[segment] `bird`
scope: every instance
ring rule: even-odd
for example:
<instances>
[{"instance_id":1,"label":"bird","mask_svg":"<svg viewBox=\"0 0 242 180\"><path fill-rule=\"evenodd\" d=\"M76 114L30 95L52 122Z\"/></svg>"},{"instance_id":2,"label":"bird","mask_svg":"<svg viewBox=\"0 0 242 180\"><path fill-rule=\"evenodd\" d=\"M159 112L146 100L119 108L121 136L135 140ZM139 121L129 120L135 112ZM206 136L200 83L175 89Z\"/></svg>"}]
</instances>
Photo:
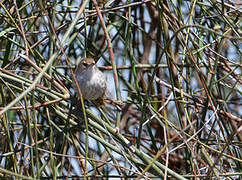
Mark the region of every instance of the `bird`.
<instances>
[{"instance_id":1,"label":"bird","mask_svg":"<svg viewBox=\"0 0 242 180\"><path fill-rule=\"evenodd\" d=\"M83 99L92 101L98 105L104 105L104 98L107 88L107 84L103 74L96 65L95 59L91 58L84 58L78 65L74 72L77 82L83 97ZM78 88L75 82L73 82L73 88L78 95Z\"/></svg>"}]
</instances>

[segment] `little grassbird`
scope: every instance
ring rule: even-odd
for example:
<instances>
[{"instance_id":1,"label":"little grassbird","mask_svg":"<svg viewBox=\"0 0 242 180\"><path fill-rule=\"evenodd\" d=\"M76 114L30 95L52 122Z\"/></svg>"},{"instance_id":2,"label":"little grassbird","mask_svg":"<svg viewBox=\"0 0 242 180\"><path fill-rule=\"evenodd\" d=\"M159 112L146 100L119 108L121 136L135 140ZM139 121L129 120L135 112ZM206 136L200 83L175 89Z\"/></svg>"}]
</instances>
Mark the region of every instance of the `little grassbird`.
<instances>
[{"instance_id":1,"label":"little grassbird","mask_svg":"<svg viewBox=\"0 0 242 180\"><path fill-rule=\"evenodd\" d=\"M104 96L107 88L106 81L103 74L98 68L93 58L84 58L78 65L75 71L75 76L79 87L81 92L84 99L93 101L97 104L99 105L103 105L104 103ZM78 94L78 89L74 81L73 83L73 87L76 93Z\"/></svg>"}]
</instances>

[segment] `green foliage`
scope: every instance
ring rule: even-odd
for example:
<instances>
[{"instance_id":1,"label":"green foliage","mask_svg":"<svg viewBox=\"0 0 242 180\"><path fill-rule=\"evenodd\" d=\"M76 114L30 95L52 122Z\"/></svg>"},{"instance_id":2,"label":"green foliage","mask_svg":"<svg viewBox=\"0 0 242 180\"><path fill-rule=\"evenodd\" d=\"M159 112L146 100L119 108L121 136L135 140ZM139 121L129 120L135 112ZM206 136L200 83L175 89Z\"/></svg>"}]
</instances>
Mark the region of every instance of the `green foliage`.
<instances>
[{"instance_id":1,"label":"green foliage","mask_svg":"<svg viewBox=\"0 0 242 180\"><path fill-rule=\"evenodd\" d=\"M242 139L241 70L241 11L238 4L227 1L149 1L120 1L116 0L102 1L80 1L13 1L0 1L0 127L0 176L8 178L39 179L43 178L54 179L95 177L96 178L155 178L196 179L200 177L208 179L237 178L242 175L241 144ZM98 107L92 102L81 101L73 92L72 83L74 66L84 57L94 57L107 79L109 94L105 99L106 107Z\"/></svg>"}]
</instances>

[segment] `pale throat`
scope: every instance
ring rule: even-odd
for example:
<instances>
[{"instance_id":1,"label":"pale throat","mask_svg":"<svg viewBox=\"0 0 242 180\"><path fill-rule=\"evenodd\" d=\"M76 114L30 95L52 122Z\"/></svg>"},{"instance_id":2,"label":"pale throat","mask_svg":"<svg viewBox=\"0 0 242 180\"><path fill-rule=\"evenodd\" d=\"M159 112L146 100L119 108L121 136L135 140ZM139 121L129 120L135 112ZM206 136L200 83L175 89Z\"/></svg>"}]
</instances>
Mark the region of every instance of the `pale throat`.
<instances>
[{"instance_id":1,"label":"pale throat","mask_svg":"<svg viewBox=\"0 0 242 180\"><path fill-rule=\"evenodd\" d=\"M91 67L89 67L86 71L85 73L87 73L87 76L90 78L95 75L95 67L93 66Z\"/></svg>"}]
</instances>

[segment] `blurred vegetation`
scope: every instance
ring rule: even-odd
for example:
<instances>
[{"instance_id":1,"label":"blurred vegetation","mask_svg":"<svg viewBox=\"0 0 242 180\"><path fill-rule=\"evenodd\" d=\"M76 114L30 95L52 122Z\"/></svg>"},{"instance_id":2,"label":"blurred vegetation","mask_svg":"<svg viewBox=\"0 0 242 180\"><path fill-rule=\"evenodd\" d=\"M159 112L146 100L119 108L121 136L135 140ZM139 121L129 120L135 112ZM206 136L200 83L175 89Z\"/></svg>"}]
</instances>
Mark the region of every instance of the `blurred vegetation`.
<instances>
[{"instance_id":1,"label":"blurred vegetation","mask_svg":"<svg viewBox=\"0 0 242 180\"><path fill-rule=\"evenodd\" d=\"M241 1L200 0L174 1L169 0L157 1L146 0L142 1L124 1L114 0L100 1L92 0L88 1L60 0L54 1L0 0L0 7L0 158L0 177L31 179L100 178L145 179L157 178L168 179L238 179L242 174L241 146L242 138L242 106L241 51L242 47L241 28ZM73 70L83 57L93 57L105 75L111 95L106 98L106 107L97 107L91 102L80 103L72 88ZM118 108L117 104L122 104L122 108Z\"/></svg>"}]
</instances>

